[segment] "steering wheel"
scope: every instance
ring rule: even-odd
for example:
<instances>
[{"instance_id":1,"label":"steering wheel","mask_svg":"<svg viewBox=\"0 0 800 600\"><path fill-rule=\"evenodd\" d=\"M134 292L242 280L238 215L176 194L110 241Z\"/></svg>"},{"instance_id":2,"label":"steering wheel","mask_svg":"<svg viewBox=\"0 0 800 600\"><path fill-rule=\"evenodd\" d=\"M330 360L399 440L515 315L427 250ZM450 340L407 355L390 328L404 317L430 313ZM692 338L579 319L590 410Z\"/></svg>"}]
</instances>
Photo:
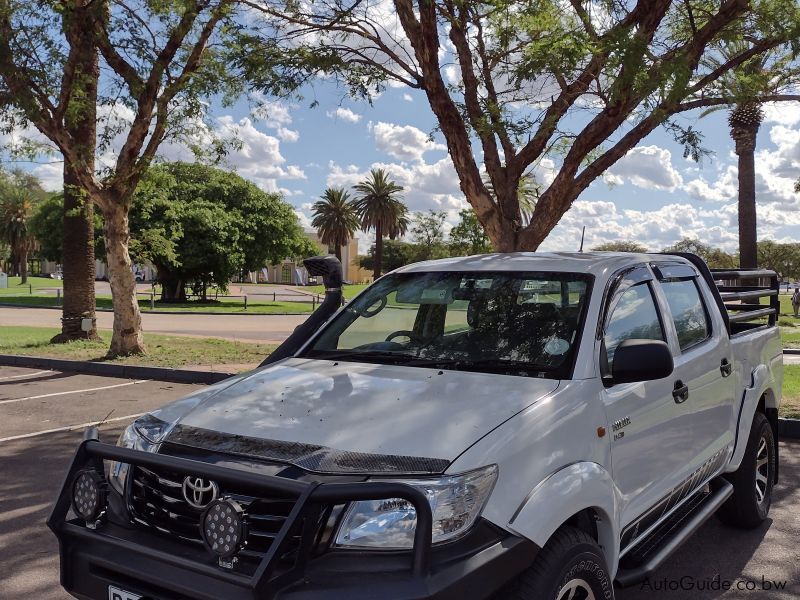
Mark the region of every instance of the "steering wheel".
<instances>
[{"instance_id":1,"label":"steering wheel","mask_svg":"<svg viewBox=\"0 0 800 600\"><path fill-rule=\"evenodd\" d=\"M412 343L416 344L421 346L425 344L425 340L420 336L416 333L410 330L398 330L388 335L385 339L386 342L389 342L398 337L408 337Z\"/></svg>"},{"instance_id":2,"label":"steering wheel","mask_svg":"<svg viewBox=\"0 0 800 600\"><path fill-rule=\"evenodd\" d=\"M365 318L370 318L374 316L380 312L386 305L388 301L387 296L383 296L371 305L367 307L361 309L357 309L356 312L360 315Z\"/></svg>"}]
</instances>

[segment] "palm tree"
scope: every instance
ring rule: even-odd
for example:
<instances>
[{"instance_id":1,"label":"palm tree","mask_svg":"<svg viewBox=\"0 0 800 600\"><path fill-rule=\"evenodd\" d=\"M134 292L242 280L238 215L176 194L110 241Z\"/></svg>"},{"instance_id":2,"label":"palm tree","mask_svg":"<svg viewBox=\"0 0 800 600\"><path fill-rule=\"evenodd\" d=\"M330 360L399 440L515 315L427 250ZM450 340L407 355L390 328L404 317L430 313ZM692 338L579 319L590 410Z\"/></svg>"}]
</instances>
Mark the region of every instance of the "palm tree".
<instances>
[{"instance_id":1,"label":"palm tree","mask_svg":"<svg viewBox=\"0 0 800 600\"><path fill-rule=\"evenodd\" d=\"M739 236L739 260L741 268L755 268L757 264L757 230L755 180L755 152L758 133L764 117L761 104L766 101L797 101L800 96L781 93L784 89L794 87L798 78L798 69L794 61L797 53L793 47L786 49L780 47L770 52L761 53L731 70L718 80L712 89L706 90L708 96L719 96L720 104L705 111L701 116L723 109L729 110L728 123L738 159L738 214ZM711 67L720 65L749 49L749 42L744 37L724 42L719 51L719 58L710 60Z\"/></svg>"},{"instance_id":2,"label":"palm tree","mask_svg":"<svg viewBox=\"0 0 800 600\"><path fill-rule=\"evenodd\" d=\"M372 169L368 178L354 186L355 191L359 194L355 204L361 223L361 227L364 231L375 230L376 237L373 278L377 279L381 274L383 247L383 237L387 236L391 239L395 239L405 234L410 223L407 207L402 203L400 193L404 189L389 179L383 169Z\"/></svg>"},{"instance_id":3,"label":"palm tree","mask_svg":"<svg viewBox=\"0 0 800 600\"><path fill-rule=\"evenodd\" d=\"M17 192L5 198L2 207L2 220L0 234L10 247L16 265L14 265L21 278L21 284L27 283L28 268L27 270L28 254L33 245L33 238L28 229L27 221L31 214L32 204L22 192Z\"/></svg>"},{"instance_id":4,"label":"palm tree","mask_svg":"<svg viewBox=\"0 0 800 600\"><path fill-rule=\"evenodd\" d=\"M316 228L321 242L329 246L333 245L336 257L341 261L341 247L347 245L352 238L354 233L359 227L359 217L353 202L345 188L327 188L319 200L312 207L313 215L312 226Z\"/></svg>"}]
</instances>

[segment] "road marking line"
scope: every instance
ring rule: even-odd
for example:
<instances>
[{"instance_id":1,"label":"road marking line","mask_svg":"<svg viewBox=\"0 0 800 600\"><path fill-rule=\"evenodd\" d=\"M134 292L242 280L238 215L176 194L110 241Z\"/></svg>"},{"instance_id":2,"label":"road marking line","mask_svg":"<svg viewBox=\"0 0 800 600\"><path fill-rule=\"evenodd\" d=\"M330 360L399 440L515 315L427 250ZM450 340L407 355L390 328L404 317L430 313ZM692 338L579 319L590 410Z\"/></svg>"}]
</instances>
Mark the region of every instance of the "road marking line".
<instances>
[{"instance_id":1,"label":"road marking line","mask_svg":"<svg viewBox=\"0 0 800 600\"><path fill-rule=\"evenodd\" d=\"M149 380L135 380L124 383L106 386L76 390L66 391L19 398L0 400L0 405L10 403L20 402L27 400L47 398L57 396L82 393L96 391L111 389L133 385L145 382Z\"/></svg>"},{"instance_id":2,"label":"road marking line","mask_svg":"<svg viewBox=\"0 0 800 600\"><path fill-rule=\"evenodd\" d=\"M51 370L44 370L36 372L10 376L6 376L0 377L0 380L5 380L22 378L35 376L55 372Z\"/></svg>"},{"instance_id":3,"label":"road marking line","mask_svg":"<svg viewBox=\"0 0 800 600\"><path fill-rule=\"evenodd\" d=\"M46 430L2 438L0 438L0 443L39 436L40 435L70 431L78 429L84 429L88 427L129 419L135 419L147 413L138 413L136 414L85 423Z\"/></svg>"}]
</instances>

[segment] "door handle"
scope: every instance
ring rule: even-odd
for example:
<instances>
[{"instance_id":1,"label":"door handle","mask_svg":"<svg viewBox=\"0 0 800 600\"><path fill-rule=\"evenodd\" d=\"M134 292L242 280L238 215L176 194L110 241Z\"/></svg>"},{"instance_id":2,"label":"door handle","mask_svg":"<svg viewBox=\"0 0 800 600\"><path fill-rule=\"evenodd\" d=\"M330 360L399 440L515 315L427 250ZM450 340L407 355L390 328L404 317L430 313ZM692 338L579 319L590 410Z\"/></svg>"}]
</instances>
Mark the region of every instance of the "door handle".
<instances>
[{"instance_id":1,"label":"door handle","mask_svg":"<svg viewBox=\"0 0 800 600\"><path fill-rule=\"evenodd\" d=\"M675 402L679 404L685 402L689 396L689 392L688 385L684 384L681 380L675 381L674 388L672 394Z\"/></svg>"},{"instance_id":2,"label":"door handle","mask_svg":"<svg viewBox=\"0 0 800 600\"><path fill-rule=\"evenodd\" d=\"M732 365L726 357L721 360L720 370L723 377L729 377L732 373Z\"/></svg>"}]
</instances>

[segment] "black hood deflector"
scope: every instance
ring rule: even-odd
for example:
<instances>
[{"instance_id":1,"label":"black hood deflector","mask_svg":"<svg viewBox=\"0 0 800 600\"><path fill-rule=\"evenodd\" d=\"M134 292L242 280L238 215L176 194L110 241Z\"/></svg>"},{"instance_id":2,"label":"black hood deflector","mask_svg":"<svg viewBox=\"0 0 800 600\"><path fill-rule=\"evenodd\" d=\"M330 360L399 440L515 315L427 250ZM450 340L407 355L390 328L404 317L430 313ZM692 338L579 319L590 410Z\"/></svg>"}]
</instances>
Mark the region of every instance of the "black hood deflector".
<instances>
[{"instance_id":1,"label":"black hood deflector","mask_svg":"<svg viewBox=\"0 0 800 600\"><path fill-rule=\"evenodd\" d=\"M266 440L235 434L223 433L211 430L177 424L162 441L220 453L274 461L291 465L314 473L335 474L398 474L429 475L443 473L450 464L449 460L433 458L353 452L333 449L322 446L275 440Z\"/></svg>"}]
</instances>

